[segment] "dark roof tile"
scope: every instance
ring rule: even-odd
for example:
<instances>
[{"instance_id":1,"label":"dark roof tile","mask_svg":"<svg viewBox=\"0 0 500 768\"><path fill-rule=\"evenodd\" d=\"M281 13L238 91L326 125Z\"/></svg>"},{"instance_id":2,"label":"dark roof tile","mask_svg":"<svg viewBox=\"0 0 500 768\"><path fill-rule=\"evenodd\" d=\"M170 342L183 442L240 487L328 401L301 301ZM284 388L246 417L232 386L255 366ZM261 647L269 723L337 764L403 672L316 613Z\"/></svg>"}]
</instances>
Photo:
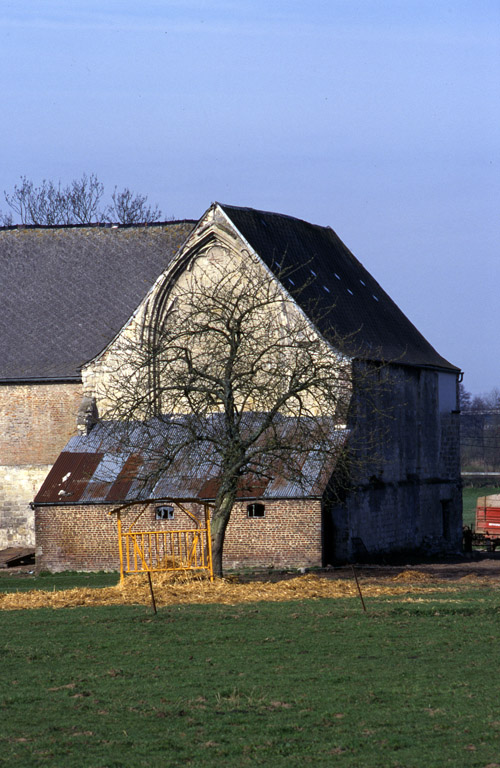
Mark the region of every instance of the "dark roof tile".
<instances>
[{"instance_id":1,"label":"dark roof tile","mask_svg":"<svg viewBox=\"0 0 500 768\"><path fill-rule=\"evenodd\" d=\"M194 220L146 226L111 227L107 226L0 228L0 381L44 379L79 379L81 366L100 352L126 322L194 227Z\"/></svg>"},{"instance_id":2,"label":"dark roof tile","mask_svg":"<svg viewBox=\"0 0 500 768\"><path fill-rule=\"evenodd\" d=\"M459 370L442 357L421 334L345 245L331 228L315 225L289 216L246 208L220 204L222 209L249 244L277 275L282 270L293 269L291 277L294 284L284 279L284 285L293 294L294 288L305 287L297 296L297 301L325 335L350 340L350 351L366 358L397 362L401 364Z\"/></svg>"}]
</instances>

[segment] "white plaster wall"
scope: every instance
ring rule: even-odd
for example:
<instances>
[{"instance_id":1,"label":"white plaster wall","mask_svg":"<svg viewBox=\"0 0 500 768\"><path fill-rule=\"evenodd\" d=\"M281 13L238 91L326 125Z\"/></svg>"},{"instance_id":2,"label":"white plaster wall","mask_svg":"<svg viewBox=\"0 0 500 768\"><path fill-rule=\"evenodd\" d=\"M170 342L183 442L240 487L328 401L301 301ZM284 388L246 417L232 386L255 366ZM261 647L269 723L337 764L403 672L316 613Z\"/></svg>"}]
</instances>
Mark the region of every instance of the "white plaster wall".
<instances>
[{"instance_id":1,"label":"white plaster wall","mask_svg":"<svg viewBox=\"0 0 500 768\"><path fill-rule=\"evenodd\" d=\"M0 466L0 549L16 546L34 546L35 541L34 522L34 511L29 507L51 468L51 464L20 467L10 466Z\"/></svg>"}]
</instances>

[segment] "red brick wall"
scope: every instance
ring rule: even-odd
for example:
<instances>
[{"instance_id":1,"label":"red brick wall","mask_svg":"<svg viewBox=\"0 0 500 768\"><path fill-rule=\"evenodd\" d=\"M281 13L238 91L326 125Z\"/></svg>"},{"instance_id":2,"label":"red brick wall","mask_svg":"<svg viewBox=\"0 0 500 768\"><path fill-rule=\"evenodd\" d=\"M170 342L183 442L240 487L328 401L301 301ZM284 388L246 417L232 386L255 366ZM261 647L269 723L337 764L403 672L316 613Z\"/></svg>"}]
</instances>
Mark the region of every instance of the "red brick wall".
<instances>
[{"instance_id":1,"label":"red brick wall","mask_svg":"<svg viewBox=\"0 0 500 768\"><path fill-rule=\"evenodd\" d=\"M82 385L77 383L57 383L59 384L0 385L0 465L7 466L40 465L53 463L71 436L76 433L76 418L82 394Z\"/></svg>"},{"instance_id":2,"label":"red brick wall","mask_svg":"<svg viewBox=\"0 0 500 768\"><path fill-rule=\"evenodd\" d=\"M246 503L237 504L233 511L226 535L224 558L224 568L259 567L293 567L321 565L321 503L317 501L276 501L265 503L265 518L247 518ZM119 565L116 517L108 514L112 506L105 505L83 506L57 506L36 508L35 518L37 557L37 569L53 571L70 570L117 570ZM193 527L191 520L176 507L174 521L155 521L154 516L155 505L150 505L135 526L137 530L163 530ZM137 514L138 508L122 512L123 527L125 531ZM201 506L189 505L192 511L202 512Z\"/></svg>"},{"instance_id":3,"label":"red brick wall","mask_svg":"<svg viewBox=\"0 0 500 768\"><path fill-rule=\"evenodd\" d=\"M233 510L226 534L224 554L225 566L234 568L260 566L281 568L286 567L317 566L321 565L322 556L321 539L321 501L284 500L280 501L265 502L265 518L247 518L247 503L238 503Z\"/></svg>"}]
</instances>

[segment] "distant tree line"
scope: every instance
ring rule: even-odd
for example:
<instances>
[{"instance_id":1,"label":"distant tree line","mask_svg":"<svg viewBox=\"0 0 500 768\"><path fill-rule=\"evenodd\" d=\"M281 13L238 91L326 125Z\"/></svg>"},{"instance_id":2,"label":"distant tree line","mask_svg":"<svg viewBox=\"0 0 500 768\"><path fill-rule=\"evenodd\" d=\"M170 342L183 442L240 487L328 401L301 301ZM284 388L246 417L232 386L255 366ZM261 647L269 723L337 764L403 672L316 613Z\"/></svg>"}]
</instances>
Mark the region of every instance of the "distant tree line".
<instances>
[{"instance_id":1,"label":"distant tree line","mask_svg":"<svg viewBox=\"0 0 500 768\"><path fill-rule=\"evenodd\" d=\"M471 395L461 383L460 388L461 431L461 454L463 471L482 472L500 472L500 389L494 388L489 393L482 395Z\"/></svg>"},{"instance_id":2,"label":"distant tree line","mask_svg":"<svg viewBox=\"0 0 500 768\"><path fill-rule=\"evenodd\" d=\"M7 226L17 224L54 226L63 225L99 223L111 222L125 224L150 223L161 220L162 213L158 206L149 204L147 196L133 192L127 187L120 191L115 187L108 204L104 200L104 186L95 174L88 175L84 173L81 178L75 179L66 185L45 180L38 186L25 176L21 176L20 185L15 185L12 192L4 191L4 198L10 209L7 213L0 212L0 224Z\"/></svg>"}]
</instances>

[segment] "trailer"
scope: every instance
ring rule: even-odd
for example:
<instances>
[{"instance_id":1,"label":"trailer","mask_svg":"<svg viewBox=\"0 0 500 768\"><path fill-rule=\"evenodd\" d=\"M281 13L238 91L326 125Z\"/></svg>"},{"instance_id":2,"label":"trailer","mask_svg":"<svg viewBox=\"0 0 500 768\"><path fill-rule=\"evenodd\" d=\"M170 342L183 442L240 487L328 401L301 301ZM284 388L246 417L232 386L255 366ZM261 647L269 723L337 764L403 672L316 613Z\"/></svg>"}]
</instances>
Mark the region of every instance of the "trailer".
<instances>
[{"instance_id":1,"label":"trailer","mask_svg":"<svg viewBox=\"0 0 500 768\"><path fill-rule=\"evenodd\" d=\"M475 527L473 535L473 540L475 544L484 544L491 551L495 551L496 547L500 545L500 494L494 494L494 495L479 497L476 504L476 512Z\"/></svg>"}]
</instances>

